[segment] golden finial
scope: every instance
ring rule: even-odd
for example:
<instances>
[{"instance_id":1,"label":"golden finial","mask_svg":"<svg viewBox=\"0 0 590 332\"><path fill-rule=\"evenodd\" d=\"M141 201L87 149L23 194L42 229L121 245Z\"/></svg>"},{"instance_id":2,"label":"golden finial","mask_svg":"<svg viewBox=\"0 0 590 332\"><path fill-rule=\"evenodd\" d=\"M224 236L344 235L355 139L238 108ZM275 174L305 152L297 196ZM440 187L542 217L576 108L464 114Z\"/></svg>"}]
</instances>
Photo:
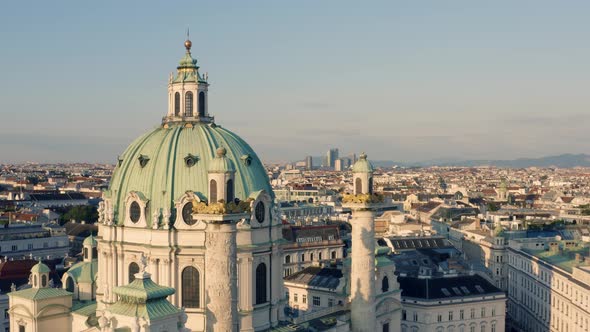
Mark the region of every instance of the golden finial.
<instances>
[{"instance_id":1,"label":"golden finial","mask_svg":"<svg viewBox=\"0 0 590 332\"><path fill-rule=\"evenodd\" d=\"M190 51L192 44L192 43L189 38L190 36L190 32L188 27L187 30L187 38L184 44L185 48L186 48L187 52Z\"/></svg>"}]
</instances>

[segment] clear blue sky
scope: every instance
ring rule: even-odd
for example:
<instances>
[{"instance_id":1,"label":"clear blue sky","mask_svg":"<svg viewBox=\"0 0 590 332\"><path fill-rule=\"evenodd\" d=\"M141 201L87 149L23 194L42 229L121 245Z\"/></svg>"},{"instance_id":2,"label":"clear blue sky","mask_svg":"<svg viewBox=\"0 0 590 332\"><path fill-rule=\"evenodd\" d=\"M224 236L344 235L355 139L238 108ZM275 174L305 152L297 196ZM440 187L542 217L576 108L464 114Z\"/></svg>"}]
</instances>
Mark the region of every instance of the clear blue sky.
<instances>
[{"instance_id":1,"label":"clear blue sky","mask_svg":"<svg viewBox=\"0 0 590 332\"><path fill-rule=\"evenodd\" d=\"M345 152L365 150L372 159L416 161L438 158L500 158L530 157L561 153L590 153L590 92L590 2L586 1L429 1L183 1L8 1L0 6L0 162L41 161L113 161L135 137L159 124L166 109L166 80L182 55L186 28L190 25L193 53L204 71L210 73L210 109L218 122L247 140L264 160L298 160L307 154L320 155L333 145Z\"/></svg>"}]
</instances>

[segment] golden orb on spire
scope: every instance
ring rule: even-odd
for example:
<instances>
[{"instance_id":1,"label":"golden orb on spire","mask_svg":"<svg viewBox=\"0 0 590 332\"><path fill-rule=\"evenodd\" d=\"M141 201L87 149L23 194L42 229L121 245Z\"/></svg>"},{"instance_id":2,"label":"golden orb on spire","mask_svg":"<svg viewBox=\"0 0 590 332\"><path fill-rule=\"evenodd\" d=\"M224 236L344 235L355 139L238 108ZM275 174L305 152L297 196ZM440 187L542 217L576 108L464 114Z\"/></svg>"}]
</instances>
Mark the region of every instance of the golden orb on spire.
<instances>
[{"instance_id":1,"label":"golden orb on spire","mask_svg":"<svg viewBox=\"0 0 590 332\"><path fill-rule=\"evenodd\" d=\"M187 51L191 51L190 50L192 46L192 42L188 39L184 42L184 45Z\"/></svg>"}]
</instances>

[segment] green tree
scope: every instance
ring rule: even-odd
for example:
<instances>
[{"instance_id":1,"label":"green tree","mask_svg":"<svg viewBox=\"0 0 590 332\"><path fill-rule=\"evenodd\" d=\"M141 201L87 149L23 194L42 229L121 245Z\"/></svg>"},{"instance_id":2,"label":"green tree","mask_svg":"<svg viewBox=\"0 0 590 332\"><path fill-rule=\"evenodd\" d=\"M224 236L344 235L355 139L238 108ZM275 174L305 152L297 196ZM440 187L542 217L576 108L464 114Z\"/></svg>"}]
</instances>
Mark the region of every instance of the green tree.
<instances>
[{"instance_id":1,"label":"green tree","mask_svg":"<svg viewBox=\"0 0 590 332\"><path fill-rule=\"evenodd\" d=\"M98 214L96 206L84 205L82 206L75 206L70 209L65 213L61 215L60 219L60 223L63 224L71 220L74 220L78 222L83 221L90 223L95 223L98 219Z\"/></svg>"}]
</instances>

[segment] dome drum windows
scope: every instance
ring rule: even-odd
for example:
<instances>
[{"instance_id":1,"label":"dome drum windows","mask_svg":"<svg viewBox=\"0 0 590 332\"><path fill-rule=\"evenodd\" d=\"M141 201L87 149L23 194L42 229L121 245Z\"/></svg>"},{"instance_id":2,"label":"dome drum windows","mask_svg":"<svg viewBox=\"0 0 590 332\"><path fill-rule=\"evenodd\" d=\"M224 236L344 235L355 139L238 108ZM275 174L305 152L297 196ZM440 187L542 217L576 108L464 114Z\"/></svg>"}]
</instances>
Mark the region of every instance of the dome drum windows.
<instances>
[{"instance_id":1,"label":"dome drum windows","mask_svg":"<svg viewBox=\"0 0 590 332\"><path fill-rule=\"evenodd\" d=\"M134 223L137 223L141 217L141 209L139 205L135 200L134 202L132 202L129 208L129 216L130 220Z\"/></svg>"},{"instance_id":2,"label":"dome drum windows","mask_svg":"<svg viewBox=\"0 0 590 332\"><path fill-rule=\"evenodd\" d=\"M184 205L182 209L182 218L185 224L191 226L193 225L198 221L192 217L193 211L193 202L189 202L185 204Z\"/></svg>"},{"instance_id":3,"label":"dome drum windows","mask_svg":"<svg viewBox=\"0 0 590 332\"><path fill-rule=\"evenodd\" d=\"M255 206L255 217L258 223L262 223L265 221L265 217L266 211L265 204L261 201L259 201Z\"/></svg>"},{"instance_id":4,"label":"dome drum windows","mask_svg":"<svg viewBox=\"0 0 590 332\"><path fill-rule=\"evenodd\" d=\"M180 116L180 93L178 92L176 92L174 96L174 115L176 116Z\"/></svg>"},{"instance_id":5,"label":"dome drum windows","mask_svg":"<svg viewBox=\"0 0 590 332\"><path fill-rule=\"evenodd\" d=\"M146 226L146 209L148 202L141 193L133 191L129 193L126 199L125 206L126 207L125 214L125 220L124 224L127 226L142 227Z\"/></svg>"},{"instance_id":6,"label":"dome drum windows","mask_svg":"<svg viewBox=\"0 0 590 332\"><path fill-rule=\"evenodd\" d=\"M193 115L193 93L190 91L189 91L185 93L185 112L184 116L187 117L192 117Z\"/></svg>"},{"instance_id":7,"label":"dome drum windows","mask_svg":"<svg viewBox=\"0 0 590 332\"><path fill-rule=\"evenodd\" d=\"M201 91L198 96L198 116L201 117L205 117L206 115L206 107L205 92Z\"/></svg>"}]
</instances>

